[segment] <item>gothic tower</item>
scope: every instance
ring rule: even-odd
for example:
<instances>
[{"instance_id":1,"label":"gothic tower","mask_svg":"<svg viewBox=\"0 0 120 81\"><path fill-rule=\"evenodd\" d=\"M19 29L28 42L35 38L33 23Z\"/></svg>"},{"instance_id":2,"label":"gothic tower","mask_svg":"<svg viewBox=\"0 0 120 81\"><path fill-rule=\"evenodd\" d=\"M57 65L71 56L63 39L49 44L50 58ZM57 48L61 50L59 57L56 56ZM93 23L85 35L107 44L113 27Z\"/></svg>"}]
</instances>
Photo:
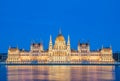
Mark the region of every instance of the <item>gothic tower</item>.
<instances>
[{"instance_id":1,"label":"gothic tower","mask_svg":"<svg viewBox=\"0 0 120 81\"><path fill-rule=\"evenodd\" d=\"M50 35L49 47L49 54L53 53L52 52L52 36Z\"/></svg>"},{"instance_id":2,"label":"gothic tower","mask_svg":"<svg viewBox=\"0 0 120 81\"><path fill-rule=\"evenodd\" d=\"M70 38L68 34L68 38L67 47L68 54L72 53L71 52L70 43Z\"/></svg>"},{"instance_id":3,"label":"gothic tower","mask_svg":"<svg viewBox=\"0 0 120 81\"><path fill-rule=\"evenodd\" d=\"M78 52L80 53L81 52L80 45L80 40L78 43Z\"/></svg>"}]
</instances>

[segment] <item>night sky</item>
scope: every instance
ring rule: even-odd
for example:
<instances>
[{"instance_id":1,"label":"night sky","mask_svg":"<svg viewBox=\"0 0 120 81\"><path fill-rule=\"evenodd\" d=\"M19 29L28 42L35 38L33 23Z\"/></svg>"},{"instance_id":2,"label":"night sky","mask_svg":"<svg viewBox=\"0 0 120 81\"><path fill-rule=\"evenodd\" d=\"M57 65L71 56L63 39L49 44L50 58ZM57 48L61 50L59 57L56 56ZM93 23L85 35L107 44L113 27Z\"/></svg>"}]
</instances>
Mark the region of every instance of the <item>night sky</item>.
<instances>
[{"instance_id":1,"label":"night sky","mask_svg":"<svg viewBox=\"0 0 120 81\"><path fill-rule=\"evenodd\" d=\"M54 42L59 31L59 29L61 29L64 36L67 41L67 36L70 35L71 42L71 46L73 49L77 49L77 45L79 40L81 41L79 42L87 42L89 41L91 46L91 50L99 49L100 48L104 45L104 47L108 47L112 44L113 51L120 51L120 22L120 0L0 0L0 52L7 52L9 46L23 48L29 51L31 42L43 42L44 48L45 49L49 48L48 47L49 39L51 33L53 39L53 43Z\"/></svg>"}]
</instances>

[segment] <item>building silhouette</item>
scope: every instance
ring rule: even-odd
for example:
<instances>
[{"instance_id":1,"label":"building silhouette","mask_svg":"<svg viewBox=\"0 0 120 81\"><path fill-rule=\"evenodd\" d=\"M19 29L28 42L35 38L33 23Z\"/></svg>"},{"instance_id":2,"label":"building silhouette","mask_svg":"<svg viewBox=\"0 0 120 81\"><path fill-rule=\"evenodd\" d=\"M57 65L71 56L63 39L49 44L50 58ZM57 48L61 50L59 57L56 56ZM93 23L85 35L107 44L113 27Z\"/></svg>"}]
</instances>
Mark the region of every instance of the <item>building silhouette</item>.
<instances>
[{"instance_id":1,"label":"building silhouette","mask_svg":"<svg viewBox=\"0 0 120 81\"><path fill-rule=\"evenodd\" d=\"M114 61L112 57L112 48L111 46L107 48L102 47L101 49L94 51L90 51L90 47L89 43L80 43L79 41L78 45L78 49L77 50L73 50L71 49L70 36L68 36L68 38L67 42L66 42L64 37L61 32L61 30L56 38L55 43L54 45L52 41L52 37L50 34L49 46L48 50L44 50L43 45L42 43L32 43L30 47L30 51L25 51L24 49L20 50L17 46L16 48L9 47L8 52L8 57L6 61L8 63L113 63Z\"/></svg>"}]
</instances>

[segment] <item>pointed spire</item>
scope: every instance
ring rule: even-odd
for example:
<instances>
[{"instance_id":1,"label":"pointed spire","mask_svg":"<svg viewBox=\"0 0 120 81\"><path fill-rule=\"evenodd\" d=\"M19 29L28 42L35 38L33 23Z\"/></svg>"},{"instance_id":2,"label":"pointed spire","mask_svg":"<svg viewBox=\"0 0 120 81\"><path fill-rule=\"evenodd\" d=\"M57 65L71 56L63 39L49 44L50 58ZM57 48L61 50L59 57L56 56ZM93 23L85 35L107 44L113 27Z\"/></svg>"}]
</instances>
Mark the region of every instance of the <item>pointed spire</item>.
<instances>
[{"instance_id":1,"label":"pointed spire","mask_svg":"<svg viewBox=\"0 0 120 81\"><path fill-rule=\"evenodd\" d=\"M52 36L50 34L50 42L48 43L52 44Z\"/></svg>"},{"instance_id":2,"label":"pointed spire","mask_svg":"<svg viewBox=\"0 0 120 81\"><path fill-rule=\"evenodd\" d=\"M112 49L112 45L110 43L110 49Z\"/></svg>"},{"instance_id":3,"label":"pointed spire","mask_svg":"<svg viewBox=\"0 0 120 81\"><path fill-rule=\"evenodd\" d=\"M80 52L80 39L78 42L78 52Z\"/></svg>"},{"instance_id":4,"label":"pointed spire","mask_svg":"<svg viewBox=\"0 0 120 81\"><path fill-rule=\"evenodd\" d=\"M67 45L70 45L70 36L68 34L68 40Z\"/></svg>"},{"instance_id":5,"label":"pointed spire","mask_svg":"<svg viewBox=\"0 0 120 81\"><path fill-rule=\"evenodd\" d=\"M9 46L9 50L11 47L12 46Z\"/></svg>"},{"instance_id":6,"label":"pointed spire","mask_svg":"<svg viewBox=\"0 0 120 81\"><path fill-rule=\"evenodd\" d=\"M67 47L68 52L70 53L71 48L70 45L70 36L68 35Z\"/></svg>"},{"instance_id":7,"label":"pointed spire","mask_svg":"<svg viewBox=\"0 0 120 81\"><path fill-rule=\"evenodd\" d=\"M49 47L49 51L52 50L52 36L50 35Z\"/></svg>"},{"instance_id":8,"label":"pointed spire","mask_svg":"<svg viewBox=\"0 0 120 81\"><path fill-rule=\"evenodd\" d=\"M17 48L18 50L18 46L17 44Z\"/></svg>"},{"instance_id":9,"label":"pointed spire","mask_svg":"<svg viewBox=\"0 0 120 81\"><path fill-rule=\"evenodd\" d=\"M62 34L61 29L60 27L59 31L59 35Z\"/></svg>"},{"instance_id":10,"label":"pointed spire","mask_svg":"<svg viewBox=\"0 0 120 81\"><path fill-rule=\"evenodd\" d=\"M80 39L78 42L78 45L80 45Z\"/></svg>"},{"instance_id":11,"label":"pointed spire","mask_svg":"<svg viewBox=\"0 0 120 81\"><path fill-rule=\"evenodd\" d=\"M102 50L104 48L103 44L102 46Z\"/></svg>"},{"instance_id":12,"label":"pointed spire","mask_svg":"<svg viewBox=\"0 0 120 81\"><path fill-rule=\"evenodd\" d=\"M52 40L52 36L50 34L50 42Z\"/></svg>"}]
</instances>

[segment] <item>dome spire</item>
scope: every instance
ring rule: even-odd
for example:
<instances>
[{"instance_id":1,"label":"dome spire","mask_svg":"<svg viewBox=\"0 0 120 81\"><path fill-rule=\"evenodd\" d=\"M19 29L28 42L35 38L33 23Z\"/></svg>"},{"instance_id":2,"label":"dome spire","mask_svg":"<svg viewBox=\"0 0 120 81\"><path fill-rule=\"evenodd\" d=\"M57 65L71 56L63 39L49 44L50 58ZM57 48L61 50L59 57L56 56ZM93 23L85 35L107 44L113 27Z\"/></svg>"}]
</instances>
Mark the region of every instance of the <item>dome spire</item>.
<instances>
[{"instance_id":1,"label":"dome spire","mask_svg":"<svg viewBox=\"0 0 120 81\"><path fill-rule=\"evenodd\" d=\"M64 37L61 32L61 29L59 29L59 33L56 39L56 41L65 41Z\"/></svg>"},{"instance_id":2,"label":"dome spire","mask_svg":"<svg viewBox=\"0 0 120 81\"><path fill-rule=\"evenodd\" d=\"M60 27L59 31L59 35L62 34L61 29Z\"/></svg>"}]
</instances>

